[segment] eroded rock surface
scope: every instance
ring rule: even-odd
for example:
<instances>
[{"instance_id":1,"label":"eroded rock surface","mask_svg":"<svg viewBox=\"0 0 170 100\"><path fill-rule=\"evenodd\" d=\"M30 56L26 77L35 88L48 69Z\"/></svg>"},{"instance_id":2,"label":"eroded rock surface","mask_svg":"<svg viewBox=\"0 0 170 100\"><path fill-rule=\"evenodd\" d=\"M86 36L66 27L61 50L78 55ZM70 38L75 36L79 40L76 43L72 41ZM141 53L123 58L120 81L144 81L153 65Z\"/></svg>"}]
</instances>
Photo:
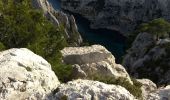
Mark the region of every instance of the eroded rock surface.
<instances>
[{"instance_id":1,"label":"eroded rock surface","mask_svg":"<svg viewBox=\"0 0 170 100\"><path fill-rule=\"evenodd\" d=\"M140 33L136 38L132 45L132 46L128 51L128 52L125 56L123 62L123 66L125 66L129 73L130 74L138 78L148 78L152 80L154 82L159 85L164 84L169 84L170 82L170 62L169 64L170 58L170 43L168 38L162 39L157 41L154 36L148 33ZM163 43L160 41L164 41Z\"/></svg>"},{"instance_id":2,"label":"eroded rock surface","mask_svg":"<svg viewBox=\"0 0 170 100\"><path fill-rule=\"evenodd\" d=\"M170 0L61 0L62 4L62 8L70 11L76 13L80 14L86 18L90 20L92 29L93 28L105 28L119 31L120 32L125 34L134 30L136 26L144 22L145 22L158 18L162 17L168 20L170 20Z\"/></svg>"},{"instance_id":3,"label":"eroded rock surface","mask_svg":"<svg viewBox=\"0 0 170 100\"><path fill-rule=\"evenodd\" d=\"M115 63L115 59L113 55L104 47L100 45L92 45L94 46L78 47L67 47L62 50L61 51L63 58L63 62L67 64L71 64L73 67L73 78L82 78L93 79L98 78L103 79L114 78L112 79L124 78L131 83L132 83L130 78L128 74L124 68L124 67L119 64L117 64Z\"/></svg>"},{"instance_id":4,"label":"eroded rock surface","mask_svg":"<svg viewBox=\"0 0 170 100\"><path fill-rule=\"evenodd\" d=\"M20 49L12 49L1 52L0 53L0 100L39 100L50 99L52 96L52 91L56 89L60 83L54 73L51 69L51 65L45 60L41 57L35 54L27 49L22 48Z\"/></svg>"},{"instance_id":5,"label":"eroded rock surface","mask_svg":"<svg viewBox=\"0 0 170 100\"><path fill-rule=\"evenodd\" d=\"M83 80L79 79L79 80L72 81L67 83L68 84L61 84L57 90L57 93L55 95L55 99L58 100L62 100L64 98L68 100L134 100L134 96L129 93L126 89L120 86L116 85L110 85L102 83L97 81Z\"/></svg>"},{"instance_id":6,"label":"eroded rock surface","mask_svg":"<svg viewBox=\"0 0 170 100\"><path fill-rule=\"evenodd\" d=\"M157 90L157 88L156 84L151 81L152 80L146 79L138 79L136 80L142 84L141 91L142 89L142 96L144 100L148 100L147 99L150 93Z\"/></svg>"},{"instance_id":7,"label":"eroded rock surface","mask_svg":"<svg viewBox=\"0 0 170 100\"><path fill-rule=\"evenodd\" d=\"M83 40L79 32L78 31L78 30L75 20L74 16L70 15L67 14L62 11L56 10L52 7L52 5L47 1L49 0L32 0L32 3L35 8L42 9L45 15L54 25L59 26L63 26L65 31L65 34L69 40L70 40L74 43L72 45L76 46L81 44L83 41Z\"/></svg>"},{"instance_id":8,"label":"eroded rock surface","mask_svg":"<svg viewBox=\"0 0 170 100\"><path fill-rule=\"evenodd\" d=\"M161 88L155 91L151 92L146 100L170 100L170 86L169 85L164 88Z\"/></svg>"}]
</instances>

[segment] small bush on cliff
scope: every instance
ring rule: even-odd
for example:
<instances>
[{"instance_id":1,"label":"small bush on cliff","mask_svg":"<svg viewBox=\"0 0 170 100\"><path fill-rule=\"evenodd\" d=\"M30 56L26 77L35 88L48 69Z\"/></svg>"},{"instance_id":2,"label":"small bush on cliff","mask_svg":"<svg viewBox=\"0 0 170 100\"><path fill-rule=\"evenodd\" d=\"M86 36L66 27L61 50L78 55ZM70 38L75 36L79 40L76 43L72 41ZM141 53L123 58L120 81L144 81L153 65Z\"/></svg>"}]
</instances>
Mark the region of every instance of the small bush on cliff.
<instances>
[{"instance_id":1,"label":"small bush on cliff","mask_svg":"<svg viewBox=\"0 0 170 100\"><path fill-rule=\"evenodd\" d=\"M0 42L0 51L5 50L5 45L4 47L3 43Z\"/></svg>"},{"instance_id":2,"label":"small bush on cliff","mask_svg":"<svg viewBox=\"0 0 170 100\"><path fill-rule=\"evenodd\" d=\"M166 35L170 32L170 23L165 20L161 18L157 19L155 19L147 23L144 23L140 25L139 30L141 32L147 32L153 34L157 36L157 39L159 39L159 37Z\"/></svg>"},{"instance_id":3,"label":"small bush on cliff","mask_svg":"<svg viewBox=\"0 0 170 100\"><path fill-rule=\"evenodd\" d=\"M155 19L147 23L144 23L138 26L138 27L134 32L130 33L129 33L127 41L127 47L125 48L129 49L131 46L131 45L139 33L143 32L147 32L152 34L156 36L158 40L160 37L164 37L168 35L170 31L170 23L167 21L161 18L157 18L159 19Z\"/></svg>"},{"instance_id":4,"label":"small bush on cliff","mask_svg":"<svg viewBox=\"0 0 170 100\"><path fill-rule=\"evenodd\" d=\"M71 69L68 65L67 67L61 64L61 55L59 51L64 47L68 44L67 43L64 36L64 30L61 26L57 27L55 26L47 20L46 19L41 11L33 8L31 4L31 0L0 0L0 50L6 48L6 49L13 48L24 48L22 47L28 48L37 54L42 56L43 57L52 64L52 68L59 77L60 80L63 81L67 80L69 76L69 71L70 73Z\"/></svg>"},{"instance_id":5,"label":"small bush on cliff","mask_svg":"<svg viewBox=\"0 0 170 100\"><path fill-rule=\"evenodd\" d=\"M143 85L134 79L132 79L133 83L133 85L128 82L127 79L123 78L121 78L115 79L110 77L106 78L98 77L96 76L92 79L94 80L102 82L109 84L112 84L119 85L125 88L133 95L139 99L142 99L142 92L141 87Z\"/></svg>"}]
</instances>

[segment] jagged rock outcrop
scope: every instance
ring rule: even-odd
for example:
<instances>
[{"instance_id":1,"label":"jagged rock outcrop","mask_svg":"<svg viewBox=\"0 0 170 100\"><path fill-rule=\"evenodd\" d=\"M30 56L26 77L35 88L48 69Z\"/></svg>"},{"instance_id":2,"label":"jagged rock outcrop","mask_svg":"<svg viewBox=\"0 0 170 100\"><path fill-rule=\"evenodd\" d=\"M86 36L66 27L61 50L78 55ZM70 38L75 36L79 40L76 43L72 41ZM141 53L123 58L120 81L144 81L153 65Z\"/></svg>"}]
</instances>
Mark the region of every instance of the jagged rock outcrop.
<instances>
[{"instance_id":1,"label":"jagged rock outcrop","mask_svg":"<svg viewBox=\"0 0 170 100\"><path fill-rule=\"evenodd\" d=\"M141 91L142 89L142 96L144 100L148 100L147 99L150 93L157 90L157 88L156 84L151 81L152 80L146 79L138 79L136 80L142 84Z\"/></svg>"},{"instance_id":2,"label":"jagged rock outcrop","mask_svg":"<svg viewBox=\"0 0 170 100\"><path fill-rule=\"evenodd\" d=\"M166 84L170 83L170 62L169 64L170 58L170 44L169 39L164 39L157 41L156 40L154 36L148 33L140 33L136 38L132 45L132 46L128 51L127 55L124 57L123 64L126 68L130 74L138 78L148 78L158 84ZM165 41L163 43L159 42L161 41Z\"/></svg>"},{"instance_id":3,"label":"jagged rock outcrop","mask_svg":"<svg viewBox=\"0 0 170 100\"><path fill-rule=\"evenodd\" d=\"M71 40L73 40L71 41L75 43L72 45L80 45L83 41L81 36L79 32L78 31L78 30L75 20L74 16L66 14L64 12L57 10L55 10L52 6L48 1L49 0L32 0L32 3L35 8L41 9L43 10L46 17L55 25L59 26L64 25L65 33L68 39Z\"/></svg>"},{"instance_id":4,"label":"jagged rock outcrop","mask_svg":"<svg viewBox=\"0 0 170 100\"><path fill-rule=\"evenodd\" d=\"M89 100L134 100L134 96L129 93L126 89L120 86L116 85L110 85L102 83L97 81L83 80L79 79L79 80L72 81L67 83L68 84L62 84L58 87L56 91L55 98L57 100Z\"/></svg>"},{"instance_id":5,"label":"jagged rock outcrop","mask_svg":"<svg viewBox=\"0 0 170 100\"><path fill-rule=\"evenodd\" d=\"M78 78L93 79L107 79L105 80L112 78L112 79L125 78L128 82L132 83L132 82L128 74L124 68L124 67L119 64L117 64L115 63L115 59L113 55L104 47L100 45L92 45L94 46L78 47L67 47L62 50L61 51L63 58L63 62L66 64L71 64L73 67L72 77L76 79Z\"/></svg>"},{"instance_id":6,"label":"jagged rock outcrop","mask_svg":"<svg viewBox=\"0 0 170 100\"><path fill-rule=\"evenodd\" d=\"M146 79L138 79L136 80L142 84L142 88L141 86L143 100L170 100L170 86L169 85L167 86L157 88L156 84L151 81L152 80Z\"/></svg>"},{"instance_id":7,"label":"jagged rock outcrop","mask_svg":"<svg viewBox=\"0 0 170 100\"><path fill-rule=\"evenodd\" d=\"M153 91L149 94L147 99L145 100L170 100L170 85L166 86L165 88L161 88L157 90Z\"/></svg>"},{"instance_id":8,"label":"jagged rock outcrop","mask_svg":"<svg viewBox=\"0 0 170 100\"><path fill-rule=\"evenodd\" d=\"M147 50L151 48L156 44L156 40L152 34L144 33L140 33L136 38L132 44L131 48L128 50L128 52L124 58L123 65L125 65L126 68L132 73L133 73L133 70L136 70L137 64L134 63L138 62L140 61L136 61L140 59L140 58L144 58L145 54L149 51ZM141 63L139 66L142 65Z\"/></svg>"},{"instance_id":9,"label":"jagged rock outcrop","mask_svg":"<svg viewBox=\"0 0 170 100\"><path fill-rule=\"evenodd\" d=\"M12 49L1 52L0 53L0 100L41 100L50 99L52 96L52 91L56 89L59 85L60 83L54 73L51 69L51 65L45 60L41 57L35 54L27 49L23 48L19 49Z\"/></svg>"},{"instance_id":10,"label":"jagged rock outcrop","mask_svg":"<svg viewBox=\"0 0 170 100\"><path fill-rule=\"evenodd\" d=\"M81 15L90 20L92 29L93 28L105 28L119 31L120 32L125 34L134 30L136 26L143 22L145 22L158 18L162 17L168 20L170 20L170 0L70 0L61 0L63 9L68 10L72 12L81 14Z\"/></svg>"}]
</instances>

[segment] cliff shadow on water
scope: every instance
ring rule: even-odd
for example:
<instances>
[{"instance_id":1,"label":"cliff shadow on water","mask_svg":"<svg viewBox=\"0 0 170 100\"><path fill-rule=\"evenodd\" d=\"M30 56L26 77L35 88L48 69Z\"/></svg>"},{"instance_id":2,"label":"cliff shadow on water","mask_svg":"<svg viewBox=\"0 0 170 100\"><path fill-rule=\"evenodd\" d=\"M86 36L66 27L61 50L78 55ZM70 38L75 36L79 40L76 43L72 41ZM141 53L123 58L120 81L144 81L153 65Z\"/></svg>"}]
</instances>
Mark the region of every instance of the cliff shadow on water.
<instances>
[{"instance_id":1,"label":"cliff shadow on water","mask_svg":"<svg viewBox=\"0 0 170 100\"><path fill-rule=\"evenodd\" d=\"M121 63L122 56L125 54L126 42L125 44L126 40L126 37L119 33L119 32L111 30L105 29L91 29L90 26L90 21L78 14L63 10L66 13L74 15L78 29L82 36L83 40L88 42L90 45L95 44L99 44L105 46L108 50L112 52L112 53L115 57L116 58L116 62ZM56 10L61 10L60 0L48 0Z\"/></svg>"},{"instance_id":2,"label":"cliff shadow on water","mask_svg":"<svg viewBox=\"0 0 170 100\"><path fill-rule=\"evenodd\" d=\"M61 1L59 0L48 0L49 4L50 2L54 8L54 9L59 10L61 10Z\"/></svg>"},{"instance_id":3,"label":"cliff shadow on water","mask_svg":"<svg viewBox=\"0 0 170 100\"><path fill-rule=\"evenodd\" d=\"M116 61L119 62L121 61L121 57L125 54L125 42L126 38L122 35L115 31L106 29L91 29L90 26L90 22L88 20L77 14L72 14L75 16L77 24L79 31L81 34L84 40L89 42L91 44L100 44L104 46L110 51L112 52L112 54L116 57Z\"/></svg>"}]
</instances>

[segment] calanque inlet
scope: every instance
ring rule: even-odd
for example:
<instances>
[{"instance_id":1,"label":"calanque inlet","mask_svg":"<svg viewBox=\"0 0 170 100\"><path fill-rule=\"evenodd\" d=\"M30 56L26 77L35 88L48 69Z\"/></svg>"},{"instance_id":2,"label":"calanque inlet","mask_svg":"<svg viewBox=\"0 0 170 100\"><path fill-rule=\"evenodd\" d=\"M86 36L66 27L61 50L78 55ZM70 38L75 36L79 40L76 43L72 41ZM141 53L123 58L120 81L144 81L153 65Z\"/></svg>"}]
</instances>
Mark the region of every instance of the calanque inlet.
<instances>
[{"instance_id":1,"label":"calanque inlet","mask_svg":"<svg viewBox=\"0 0 170 100\"><path fill-rule=\"evenodd\" d=\"M0 0L0 100L170 100L170 12L170 0Z\"/></svg>"}]
</instances>

